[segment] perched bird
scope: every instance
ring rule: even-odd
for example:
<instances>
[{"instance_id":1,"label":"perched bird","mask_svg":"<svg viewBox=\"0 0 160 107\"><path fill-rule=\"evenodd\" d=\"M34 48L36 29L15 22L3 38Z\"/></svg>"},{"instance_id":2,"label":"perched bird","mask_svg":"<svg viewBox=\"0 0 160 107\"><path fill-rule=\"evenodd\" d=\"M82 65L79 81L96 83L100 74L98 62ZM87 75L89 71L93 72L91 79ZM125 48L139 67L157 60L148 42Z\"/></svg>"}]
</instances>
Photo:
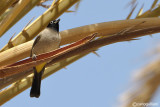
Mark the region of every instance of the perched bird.
<instances>
[{"instance_id":1,"label":"perched bird","mask_svg":"<svg viewBox=\"0 0 160 107\"><path fill-rule=\"evenodd\" d=\"M31 54L32 59L36 59L36 55L37 55L48 52L52 51L58 48L59 48L60 44L61 38L59 34L59 23L60 19L56 20L54 20L50 22L46 28L42 31L40 33L35 40L32 47ZM34 97L38 98L40 95L41 78L43 73L45 69L45 65L48 63L46 62L41 64L37 66L36 65L33 69L34 71L34 75L32 85L30 92L30 97Z\"/></svg>"}]
</instances>

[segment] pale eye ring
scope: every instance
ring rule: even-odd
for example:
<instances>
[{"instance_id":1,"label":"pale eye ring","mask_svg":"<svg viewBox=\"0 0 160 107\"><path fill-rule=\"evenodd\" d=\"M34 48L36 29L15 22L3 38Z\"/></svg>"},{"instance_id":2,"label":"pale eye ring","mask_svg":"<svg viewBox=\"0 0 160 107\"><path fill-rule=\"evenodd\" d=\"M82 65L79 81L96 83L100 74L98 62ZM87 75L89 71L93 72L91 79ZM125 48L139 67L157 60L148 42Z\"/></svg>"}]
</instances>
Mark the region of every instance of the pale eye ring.
<instances>
[{"instance_id":1,"label":"pale eye ring","mask_svg":"<svg viewBox=\"0 0 160 107\"><path fill-rule=\"evenodd\" d=\"M50 24L53 24L55 22L51 21Z\"/></svg>"}]
</instances>

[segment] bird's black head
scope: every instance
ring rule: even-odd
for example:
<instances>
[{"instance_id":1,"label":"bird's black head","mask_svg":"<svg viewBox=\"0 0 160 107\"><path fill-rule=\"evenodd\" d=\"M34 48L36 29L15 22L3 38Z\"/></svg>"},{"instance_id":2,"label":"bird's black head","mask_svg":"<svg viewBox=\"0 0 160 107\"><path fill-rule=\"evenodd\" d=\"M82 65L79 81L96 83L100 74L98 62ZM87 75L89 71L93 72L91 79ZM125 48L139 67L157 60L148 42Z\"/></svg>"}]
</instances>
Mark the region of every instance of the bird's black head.
<instances>
[{"instance_id":1,"label":"bird's black head","mask_svg":"<svg viewBox=\"0 0 160 107\"><path fill-rule=\"evenodd\" d=\"M60 19L55 20L51 21L50 22L47 27L55 30L59 32L59 23Z\"/></svg>"}]
</instances>

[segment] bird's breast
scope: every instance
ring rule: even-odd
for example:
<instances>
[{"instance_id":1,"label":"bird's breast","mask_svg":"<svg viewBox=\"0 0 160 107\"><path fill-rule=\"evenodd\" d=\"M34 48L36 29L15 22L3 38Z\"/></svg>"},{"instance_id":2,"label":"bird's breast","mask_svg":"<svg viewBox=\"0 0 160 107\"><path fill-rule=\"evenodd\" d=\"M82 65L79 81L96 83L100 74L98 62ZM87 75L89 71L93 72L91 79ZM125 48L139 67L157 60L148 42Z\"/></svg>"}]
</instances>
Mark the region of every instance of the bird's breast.
<instances>
[{"instance_id":1,"label":"bird's breast","mask_svg":"<svg viewBox=\"0 0 160 107\"><path fill-rule=\"evenodd\" d=\"M39 40L35 45L33 49L33 53L37 55L40 54L52 51L58 48L59 48L61 38L60 37L58 32L54 31L51 29L44 29L46 30L42 30L44 31L40 33L40 37L41 36Z\"/></svg>"}]
</instances>

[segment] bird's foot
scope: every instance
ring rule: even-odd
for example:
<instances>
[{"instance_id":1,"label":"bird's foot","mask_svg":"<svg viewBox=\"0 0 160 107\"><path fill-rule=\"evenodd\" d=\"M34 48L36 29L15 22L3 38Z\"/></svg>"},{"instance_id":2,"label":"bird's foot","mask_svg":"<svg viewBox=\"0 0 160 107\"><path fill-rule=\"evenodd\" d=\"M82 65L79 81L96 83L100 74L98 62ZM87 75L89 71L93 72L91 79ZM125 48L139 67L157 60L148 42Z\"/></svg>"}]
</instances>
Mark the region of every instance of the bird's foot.
<instances>
[{"instance_id":1,"label":"bird's foot","mask_svg":"<svg viewBox=\"0 0 160 107\"><path fill-rule=\"evenodd\" d=\"M35 60L37 59L36 55L34 54L33 53L32 59Z\"/></svg>"}]
</instances>

